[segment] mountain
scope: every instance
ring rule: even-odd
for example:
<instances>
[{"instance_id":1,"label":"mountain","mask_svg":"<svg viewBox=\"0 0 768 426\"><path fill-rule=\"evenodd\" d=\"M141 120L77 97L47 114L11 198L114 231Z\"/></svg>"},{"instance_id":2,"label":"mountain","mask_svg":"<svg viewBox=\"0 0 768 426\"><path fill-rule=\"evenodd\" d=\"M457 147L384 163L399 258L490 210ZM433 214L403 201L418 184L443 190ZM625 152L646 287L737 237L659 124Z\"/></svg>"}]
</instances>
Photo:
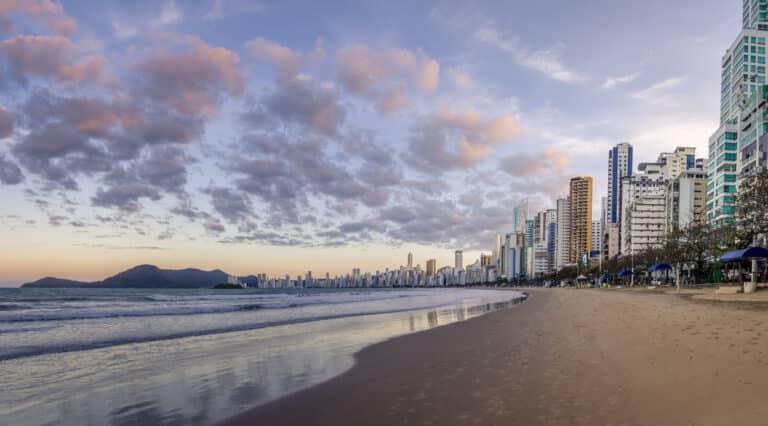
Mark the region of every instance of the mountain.
<instances>
[{"instance_id":1,"label":"mountain","mask_svg":"<svg viewBox=\"0 0 768 426\"><path fill-rule=\"evenodd\" d=\"M196 269L168 270L161 269L153 265L139 265L98 282L88 283L56 278L46 278L30 283L23 284L22 287L46 288L63 288L81 287L104 288L211 288L216 285L227 281L228 274L220 270L204 271Z\"/></svg>"},{"instance_id":2,"label":"mountain","mask_svg":"<svg viewBox=\"0 0 768 426\"><path fill-rule=\"evenodd\" d=\"M30 283L23 284L22 287L43 288L68 288L89 287L94 284L90 283L50 277L47 277Z\"/></svg>"}]
</instances>

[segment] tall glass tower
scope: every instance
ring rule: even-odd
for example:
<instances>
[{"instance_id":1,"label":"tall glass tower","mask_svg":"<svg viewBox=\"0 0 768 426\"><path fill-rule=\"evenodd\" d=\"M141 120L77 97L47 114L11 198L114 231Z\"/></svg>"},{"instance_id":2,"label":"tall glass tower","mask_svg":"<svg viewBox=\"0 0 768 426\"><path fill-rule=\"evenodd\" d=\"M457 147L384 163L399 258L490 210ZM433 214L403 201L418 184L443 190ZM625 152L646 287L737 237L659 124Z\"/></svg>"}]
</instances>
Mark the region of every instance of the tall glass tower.
<instances>
[{"instance_id":1,"label":"tall glass tower","mask_svg":"<svg viewBox=\"0 0 768 426\"><path fill-rule=\"evenodd\" d=\"M768 29L768 0L743 0L743 29L755 29L764 31Z\"/></svg>"},{"instance_id":2,"label":"tall glass tower","mask_svg":"<svg viewBox=\"0 0 768 426\"><path fill-rule=\"evenodd\" d=\"M733 197L736 192L741 168L739 159L741 150L753 148L745 145L741 137L740 117L742 108L753 93L757 92L759 87L765 85L768 76L766 60L766 53L768 34L768 0L743 0L743 29L722 58L721 67L721 99L720 126L709 140L709 153L707 187L707 221L716 225L732 222L734 213Z\"/></svg>"},{"instance_id":3,"label":"tall glass tower","mask_svg":"<svg viewBox=\"0 0 768 426\"><path fill-rule=\"evenodd\" d=\"M628 176L632 176L633 164L633 147L628 143L621 143L612 148L608 154L608 194L607 219L610 224L617 224L620 220L620 195L619 191L622 178Z\"/></svg>"}]
</instances>

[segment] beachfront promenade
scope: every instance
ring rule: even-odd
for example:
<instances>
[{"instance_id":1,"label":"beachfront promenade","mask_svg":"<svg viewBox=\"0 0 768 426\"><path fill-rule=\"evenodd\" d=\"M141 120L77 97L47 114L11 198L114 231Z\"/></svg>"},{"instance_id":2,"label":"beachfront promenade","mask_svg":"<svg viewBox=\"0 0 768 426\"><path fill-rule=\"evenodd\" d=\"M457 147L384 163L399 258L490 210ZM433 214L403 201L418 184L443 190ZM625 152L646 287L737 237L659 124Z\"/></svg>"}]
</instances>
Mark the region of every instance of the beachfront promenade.
<instances>
[{"instance_id":1,"label":"beachfront promenade","mask_svg":"<svg viewBox=\"0 0 768 426\"><path fill-rule=\"evenodd\" d=\"M768 341L763 335L768 318L768 304L735 301L746 298L768 301L761 293L724 297L704 295L717 301L692 299L692 291L685 291L682 296L647 290L617 290L531 289L528 302L475 319L391 340L366 349L357 355L357 364L351 371L326 383L253 410L226 423L230 425L542 425L578 424L589 425L708 425L765 424L768 417Z\"/></svg>"}]
</instances>

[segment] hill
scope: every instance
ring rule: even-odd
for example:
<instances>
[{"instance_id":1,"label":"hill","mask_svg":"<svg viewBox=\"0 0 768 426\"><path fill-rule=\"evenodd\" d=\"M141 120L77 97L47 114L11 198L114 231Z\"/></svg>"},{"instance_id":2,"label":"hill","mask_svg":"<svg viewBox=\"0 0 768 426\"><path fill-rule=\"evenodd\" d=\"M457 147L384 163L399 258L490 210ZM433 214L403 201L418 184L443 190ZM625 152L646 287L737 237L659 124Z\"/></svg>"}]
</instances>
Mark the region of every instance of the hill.
<instances>
[{"instance_id":1,"label":"hill","mask_svg":"<svg viewBox=\"0 0 768 426\"><path fill-rule=\"evenodd\" d=\"M75 288L79 287L102 288L211 288L220 283L227 281L228 274L220 270L204 271L198 269L166 270L153 265L139 265L98 282L90 283L50 277L22 285L22 287L45 288Z\"/></svg>"}]
</instances>

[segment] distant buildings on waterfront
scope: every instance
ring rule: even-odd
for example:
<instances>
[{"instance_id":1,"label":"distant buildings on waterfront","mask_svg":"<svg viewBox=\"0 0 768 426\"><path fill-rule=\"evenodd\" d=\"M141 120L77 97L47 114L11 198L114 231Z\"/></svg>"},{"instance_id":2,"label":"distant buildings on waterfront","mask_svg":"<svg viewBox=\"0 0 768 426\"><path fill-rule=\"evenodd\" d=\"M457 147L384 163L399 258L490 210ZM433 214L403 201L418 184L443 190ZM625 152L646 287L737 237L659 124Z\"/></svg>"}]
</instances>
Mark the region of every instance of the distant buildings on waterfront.
<instances>
[{"instance_id":1,"label":"distant buildings on waterfront","mask_svg":"<svg viewBox=\"0 0 768 426\"><path fill-rule=\"evenodd\" d=\"M621 142L608 150L606 196L599 199L600 215L593 214L594 180L590 175L570 178L568 193L556 198L552 206L531 213L527 199L510 209L509 228L493 237L489 254L482 254L478 260L465 267L463 250L454 251L454 266L438 268L435 259L426 260L426 271L413 264L413 254L408 254L406 266L373 274L362 274L356 268L351 275L312 282L317 285L334 287L443 286L546 278L568 267L585 272L587 267L620 257L632 256L662 245L669 234L704 220L715 226L734 222L734 195L743 178L768 169L768 95L766 55L768 35L768 0L744 0L742 31L724 54L721 64L721 101L719 127L710 138L708 158L697 158L696 148L679 146L668 152L660 152L654 161L635 164L636 154L631 142Z\"/></svg>"}]
</instances>

